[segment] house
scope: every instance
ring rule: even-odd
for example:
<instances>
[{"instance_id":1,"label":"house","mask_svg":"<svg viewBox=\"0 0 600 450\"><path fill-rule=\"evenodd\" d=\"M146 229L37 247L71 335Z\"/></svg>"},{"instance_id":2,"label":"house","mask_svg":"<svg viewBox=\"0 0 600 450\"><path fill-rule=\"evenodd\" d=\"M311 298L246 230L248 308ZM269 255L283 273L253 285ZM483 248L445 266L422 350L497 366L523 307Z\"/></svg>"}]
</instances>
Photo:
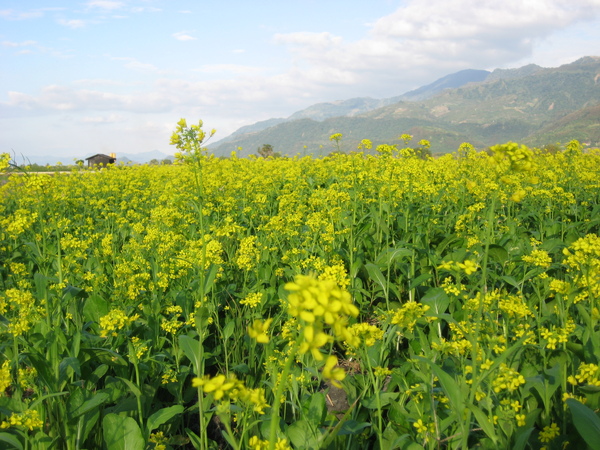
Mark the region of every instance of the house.
<instances>
[{"instance_id":1,"label":"house","mask_svg":"<svg viewBox=\"0 0 600 450\"><path fill-rule=\"evenodd\" d=\"M88 161L88 167L101 166L105 166L109 164L116 164L116 154L111 152L110 156L103 154L97 154L90 157L86 158L86 161Z\"/></svg>"}]
</instances>

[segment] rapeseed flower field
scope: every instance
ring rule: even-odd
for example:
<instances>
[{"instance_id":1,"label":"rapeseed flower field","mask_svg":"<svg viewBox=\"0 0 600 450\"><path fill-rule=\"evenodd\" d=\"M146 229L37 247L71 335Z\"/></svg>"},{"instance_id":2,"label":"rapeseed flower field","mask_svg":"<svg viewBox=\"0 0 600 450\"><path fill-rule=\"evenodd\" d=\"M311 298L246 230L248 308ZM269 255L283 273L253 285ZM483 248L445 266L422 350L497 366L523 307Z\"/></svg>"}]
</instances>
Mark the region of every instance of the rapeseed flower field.
<instances>
[{"instance_id":1,"label":"rapeseed flower field","mask_svg":"<svg viewBox=\"0 0 600 450\"><path fill-rule=\"evenodd\" d=\"M382 145L371 154L367 139L356 152L341 153L342 135L331 136L338 152L324 158L218 158L205 154L202 123L190 127L181 120L170 142L180 150L178 164L166 166L113 166L94 171L81 168L67 174L10 176L0 193L0 448L37 449L319 449L556 449L600 446L600 153L573 142L554 154L509 142L482 152L465 143L456 152L435 159L408 145L410 136L403 135L404 149ZM9 156L4 156L1 169L8 168Z\"/></svg>"}]
</instances>

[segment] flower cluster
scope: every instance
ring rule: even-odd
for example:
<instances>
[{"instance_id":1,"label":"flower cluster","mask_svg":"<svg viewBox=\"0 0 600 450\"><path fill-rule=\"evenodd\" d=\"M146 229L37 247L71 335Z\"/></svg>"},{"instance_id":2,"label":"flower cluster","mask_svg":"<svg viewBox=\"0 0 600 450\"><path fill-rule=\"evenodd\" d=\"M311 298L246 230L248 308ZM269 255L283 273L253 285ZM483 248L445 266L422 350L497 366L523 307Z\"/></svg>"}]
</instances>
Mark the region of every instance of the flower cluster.
<instances>
[{"instance_id":1,"label":"flower cluster","mask_svg":"<svg viewBox=\"0 0 600 450\"><path fill-rule=\"evenodd\" d=\"M349 332L347 326L349 317L357 317L358 309L352 302L352 298L348 292L339 288L332 280L318 280L311 276L298 275L294 281L286 284L285 289L289 291L288 300L288 312L289 316L298 318L303 323L299 351L302 354L310 352L316 360L322 360L323 356L319 349L326 344L333 341L334 337L325 333L325 326L330 327L338 340L356 344L356 337Z\"/></svg>"},{"instance_id":2,"label":"flower cluster","mask_svg":"<svg viewBox=\"0 0 600 450\"><path fill-rule=\"evenodd\" d=\"M125 328L139 318L138 314L129 317L122 309L117 308L112 310L106 315L101 317L99 321L101 329L100 337L106 337L110 335L114 337L118 336L118 331Z\"/></svg>"},{"instance_id":3,"label":"flower cluster","mask_svg":"<svg viewBox=\"0 0 600 450\"><path fill-rule=\"evenodd\" d=\"M493 379L492 385L494 392L499 393L503 391L513 392L518 389L521 385L525 384L525 378L517 371L511 368L504 363L499 365L499 372L494 380Z\"/></svg>"}]
</instances>

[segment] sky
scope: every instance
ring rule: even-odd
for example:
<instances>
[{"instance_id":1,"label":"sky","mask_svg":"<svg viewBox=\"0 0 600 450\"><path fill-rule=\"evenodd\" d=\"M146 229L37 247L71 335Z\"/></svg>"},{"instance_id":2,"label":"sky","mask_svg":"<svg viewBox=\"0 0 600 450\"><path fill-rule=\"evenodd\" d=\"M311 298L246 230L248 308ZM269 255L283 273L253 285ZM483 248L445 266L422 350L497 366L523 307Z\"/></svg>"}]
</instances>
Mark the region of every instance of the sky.
<instances>
[{"instance_id":1,"label":"sky","mask_svg":"<svg viewBox=\"0 0 600 450\"><path fill-rule=\"evenodd\" d=\"M252 1L156 0L0 0L0 153L9 152L16 160L55 157L66 163L97 153L138 153L158 150L171 155L175 150L168 142L179 118L186 118L190 124L202 119L206 130L217 129L213 142L226 137L240 127L271 118L285 117L316 103L360 97L389 98L430 83L443 76L464 69L516 68L530 63L553 68L587 56L600 56L600 0L256 0Z\"/></svg>"}]
</instances>

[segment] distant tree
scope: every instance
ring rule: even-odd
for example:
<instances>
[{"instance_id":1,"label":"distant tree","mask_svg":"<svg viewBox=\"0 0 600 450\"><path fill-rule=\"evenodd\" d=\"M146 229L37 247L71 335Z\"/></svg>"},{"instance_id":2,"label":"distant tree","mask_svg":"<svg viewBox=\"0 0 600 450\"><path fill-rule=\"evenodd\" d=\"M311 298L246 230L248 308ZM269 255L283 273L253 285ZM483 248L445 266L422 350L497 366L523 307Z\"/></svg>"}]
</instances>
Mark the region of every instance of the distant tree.
<instances>
[{"instance_id":1,"label":"distant tree","mask_svg":"<svg viewBox=\"0 0 600 450\"><path fill-rule=\"evenodd\" d=\"M561 151L561 145L560 143L556 143L554 144L548 144L543 147L542 150L544 153L555 154Z\"/></svg>"},{"instance_id":2,"label":"distant tree","mask_svg":"<svg viewBox=\"0 0 600 450\"><path fill-rule=\"evenodd\" d=\"M153 159L148 163L151 165L158 165L160 163L158 159Z\"/></svg>"},{"instance_id":3,"label":"distant tree","mask_svg":"<svg viewBox=\"0 0 600 450\"><path fill-rule=\"evenodd\" d=\"M431 150L430 149L431 144L428 140L422 139L424 140L419 141L419 145L420 146L415 149L415 153L419 158L424 159L431 156L432 154Z\"/></svg>"},{"instance_id":4,"label":"distant tree","mask_svg":"<svg viewBox=\"0 0 600 450\"><path fill-rule=\"evenodd\" d=\"M166 158L161 161L162 166L163 165L168 165L172 164L172 160L168 158Z\"/></svg>"},{"instance_id":5,"label":"distant tree","mask_svg":"<svg viewBox=\"0 0 600 450\"><path fill-rule=\"evenodd\" d=\"M266 158L275 156L275 153L273 149L273 146L269 144L263 144L263 146L258 148L257 152L260 157Z\"/></svg>"}]
</instances>

